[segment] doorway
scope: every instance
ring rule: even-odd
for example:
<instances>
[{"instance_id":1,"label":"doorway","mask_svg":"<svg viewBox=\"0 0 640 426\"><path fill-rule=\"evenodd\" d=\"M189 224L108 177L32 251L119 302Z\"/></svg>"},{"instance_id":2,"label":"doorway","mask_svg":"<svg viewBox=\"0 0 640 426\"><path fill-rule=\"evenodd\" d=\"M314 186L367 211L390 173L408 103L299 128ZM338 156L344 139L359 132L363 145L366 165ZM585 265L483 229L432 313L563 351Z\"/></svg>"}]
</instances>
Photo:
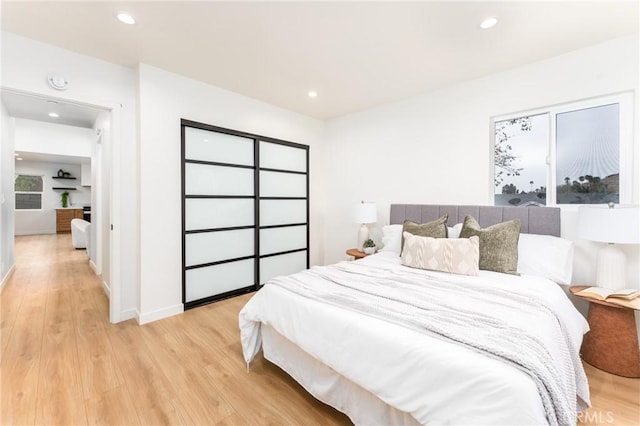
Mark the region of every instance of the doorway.
<instances>
[{"instance_id":1,"label":"doorway","mask_svg":"<svg viewBox=\"0 0 640 426\"><path fill-rule=\"evenodd\" d=\"M111 180L114 113L110 106L94 105L4 88L1 91L2 103L10 119L12 130L9 138L3 133L3 144L10 144L15 157L13 175L21 174L41 176L46 183L40 189L40 203L28 212L27 219L23 221L26 211L13 209L4 212L13 216L11 222L15 225L9 240L13 242L15 235L34 233L54 233L59 231L56 227L57 208L62 209L62 195L66 193L70 199L68 208L79 210L78 218L84 218L88 209L92 223L89 228L87 253L88 261L95 274L99 276L109 300L109 318L111 322L118 322L118 302L119 290L113 273L114 263L111 255L114 248L111 235L113 186ZM3 181L4 196L16 200L16 190ZM3 153L9 150L3 148Z\"/></svg>"}]
</instances>

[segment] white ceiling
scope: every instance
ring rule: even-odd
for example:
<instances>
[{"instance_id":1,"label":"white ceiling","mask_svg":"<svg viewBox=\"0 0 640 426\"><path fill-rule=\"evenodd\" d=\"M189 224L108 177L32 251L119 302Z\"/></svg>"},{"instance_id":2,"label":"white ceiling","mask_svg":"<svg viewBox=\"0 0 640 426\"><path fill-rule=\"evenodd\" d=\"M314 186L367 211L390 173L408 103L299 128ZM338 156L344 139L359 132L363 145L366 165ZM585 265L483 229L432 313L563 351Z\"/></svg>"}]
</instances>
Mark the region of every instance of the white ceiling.
<instances>
[{"instance_id":1,"label":"white ceiling","mask_svg":"<svg viewBox=\"0 0 640 426\"><path fill-rule=\"evenodd\" d=\"M4 30L130 67L142 62L199 80L317 118L328 119L546 58L620 36L638 32L638 1L498 2L275 2L215 1L59 2L2 1L2 23ZM122 24L113 17L117 11L127 11L139 21L134 27ZM479 29L479 22L489 15L501 19L495 28L485 31ZM310 89L320 94L313 100L306 95Z\"/></svg>"},{"instance_id":2,"label":"white ceiling","mask_svg":"<svg viewBox=\"0 0 640 426\"><path fill-rule=\"evenodd\" d=\"M91 159L88 157L86 157L59 155L31 152L21 151L15 151L23 160L20 161L46 162L62 164L72 164L76 165L85 164L90 164Z\"/></svg>"},{"instance_id":3,"label":"white ceiling","mask_svg":"<svg viewBox=\"0 0 640 426\"><path fill-rule=\"evenodd\" d=\"M9 115L17 118L21 118L79 127L92 128L98 115L102 110L98 108L72 103L58 99L40 97L6 90L1 90L1 99L7 110ZM52 112L58 113L59 117L55 118L47 115Z\"/></svg>"}]
</instances>

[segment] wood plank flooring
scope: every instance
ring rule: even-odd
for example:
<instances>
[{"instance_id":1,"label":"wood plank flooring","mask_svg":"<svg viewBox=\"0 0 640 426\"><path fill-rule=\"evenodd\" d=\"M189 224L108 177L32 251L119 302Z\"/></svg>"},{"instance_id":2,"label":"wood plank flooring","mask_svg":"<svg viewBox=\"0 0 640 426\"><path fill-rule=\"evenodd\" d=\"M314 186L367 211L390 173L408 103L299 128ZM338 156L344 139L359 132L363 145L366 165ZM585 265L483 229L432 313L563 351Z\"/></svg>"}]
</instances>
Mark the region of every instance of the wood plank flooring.
<instances>
[{"instance_id":1,"label":"wood plank flooring","mask_svg":"<svg viewBox=\"0 0 640 426\"><path fill-rule=\"evenodd\" d=\"M108 323L108 302L99 280L90 269L84 250L73 250L69 234L16 237L16 270L1 294L0 336L1 370L1 425L23 425L38 424L79 425L87 424L134 425L186 424L190 425L291 424L351 424L346 416L314 399L286 374L260 357L252 364L251 373L247 373L240 346L237 314L250 295L189 311L185 314L142 326L131 320L115 325Z\"/></svg>"},{"instance_id":2,"label":"wood plank flooring","mask_svg":"<svg viewBox=\"0 0 640 426\"><path fill-rule=\"evenodd\" d=\"M259 356L252 364L251 373L247 374L240 347L237 314L250 295L227 300L189 311L182 315L140 326L133 320L113 325L108 322L108 302L99 280L90 270L84 251L72 248L69 234L20 237L16 238L16 270L0 295L0 399L0 424L5 425L54 424L63 425L103 424L124 425L196 424L201 425L308 424L337 425L350 423L347 417L313 398L284 372ZM585 365L590 382L593 408L578 418L579 423L587 425L608 424L627 425L640 423L640 380L617 377Z\"/></svg>"}]
</instances>

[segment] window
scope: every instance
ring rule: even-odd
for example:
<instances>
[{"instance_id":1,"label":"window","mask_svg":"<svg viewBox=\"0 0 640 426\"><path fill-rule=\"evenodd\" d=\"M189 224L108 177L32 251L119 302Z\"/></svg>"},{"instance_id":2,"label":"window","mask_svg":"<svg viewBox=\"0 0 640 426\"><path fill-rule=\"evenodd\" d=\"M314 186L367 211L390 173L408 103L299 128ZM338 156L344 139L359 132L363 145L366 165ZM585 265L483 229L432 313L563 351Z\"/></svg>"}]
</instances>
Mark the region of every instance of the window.
<instances>
[{"instance_id":1,"label":"window","mask_svg":"<svg viewBox=\"0 0 640 426\"><path fill-rule=\"evenodd\" d=\"M494 119L494 182L494 205L527 206L616 203L631 202L632 120L632 98L630 94L625 94L569 104Z\"/></svg>"},{"instance_id":2,"label":"window","mask_svg":"<svg viewBox=\"0 0 640 426\"><path fill-rule=\"evenodd\" d=\"M43 180L42 176L24 175L16 175L15 184L15 206L16 210L42 210L42 205Z\"/></svg>"},{"instance_id":3,"label":"window","mask_svg":"<svg viewBox=\"0 0 640 426\"><path fill-rule=\"evenodd\" d=\"M494 171L495 205L546 205L546 179L547 171L546 160L548 153L549 125L549 114L540 114L503 120L495 123Z\"/></svg>"},{"instance_id":4,"label":"window","mask_svg":"<svg viewBox=\"0 0 640 426\"><path fill-rule=\"evenodd\" d=\"M558 204L593 204L613 202L619 204L619 181L620 169L619 146L619 104L612 104L561 113L556 115L556 187Z\"/></svg>"}]
</instances>

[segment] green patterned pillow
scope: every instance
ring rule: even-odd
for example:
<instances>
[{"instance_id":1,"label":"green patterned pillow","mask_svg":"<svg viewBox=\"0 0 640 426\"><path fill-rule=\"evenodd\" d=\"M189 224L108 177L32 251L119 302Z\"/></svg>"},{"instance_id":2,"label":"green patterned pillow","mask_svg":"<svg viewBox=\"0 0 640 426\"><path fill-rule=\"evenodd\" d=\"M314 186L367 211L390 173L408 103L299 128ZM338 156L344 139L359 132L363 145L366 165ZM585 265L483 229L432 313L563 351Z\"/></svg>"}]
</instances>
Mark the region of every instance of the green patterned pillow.
<instances>
[{"instance_id":1,"label":"green patterned pillow","mask_svg":"<svg viewBox=\"0 0 640 426\"><path fill-rule=\"evenodd\" d=\"M494 225L483 229L472 216L467 215L464 220L463 226L459 238L468 238L472 236L478 236L480 240L480 250L479 269L486 270L517 275L518 251L518 245L521 223L519 219L512 220Z\"/></svg>"},{"instance_id":2,"label":"green patterned pillow","mask_svg":"<svg viewBox=\"0 0 640 426\"><path fill-rule=\"evenodd\" d=\"M416 223L408 220L404 221L403 226L403 233L407 232L414 235L435 238L447 238L447 229L446 225L448 218L448 213L437 219L437 220L421 224ZM402 248L404 248L404 235L402 241Z\"/></svg>"}]
</instances>

